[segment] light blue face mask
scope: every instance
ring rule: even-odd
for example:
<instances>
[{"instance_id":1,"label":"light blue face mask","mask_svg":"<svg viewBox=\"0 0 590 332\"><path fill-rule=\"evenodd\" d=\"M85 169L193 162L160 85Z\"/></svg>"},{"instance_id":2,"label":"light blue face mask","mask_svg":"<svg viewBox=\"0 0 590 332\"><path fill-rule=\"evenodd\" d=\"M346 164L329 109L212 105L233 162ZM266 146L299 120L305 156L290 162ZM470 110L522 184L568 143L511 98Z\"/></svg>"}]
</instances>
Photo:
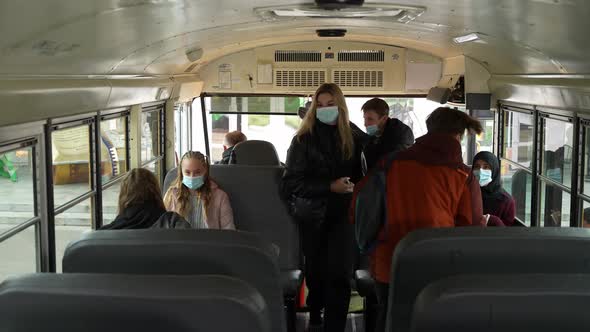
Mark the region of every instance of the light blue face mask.
<instances>
[{"instance_id":1,"label":"light blue face mask","mask_svg":"<svg viewBox=\"0 0 590 332\"><path fill-rule=\"evenodd\" d=\"M547 173L547 177L558 183L561 183L562 181L561 169L559 168L556 168L552 169L548 169L546 173Z\"/></svg>"},{"instance_id":2,"label":"light blue face mask","mask_svg":"<svg viewBox=\"0 0 590 332\"><path fill-rule=\"evenodd\" d=\"M329 125L335 125L339 114L338 106L328 106L330 107L326 107L318 108L316 111L316 118L322 122Z\"/></svg>"},{"instance_id":3,"label":"light blue face mask","mask_svg":"<svg viewBox=\"0 0 590 332\"><path fill-rule=\"evenodd\" d=\"M473 173L478 179L479 181L480 187L484 187L488 185L488 184L492 182L492 170L481 169L479 170L474 170Z\"/></svg>"},{"instance_id":4,"label":"light blue face mask","mask_svg":"<svg viewBox=\"0 0 590 332\"><path fill-rule=\"evenodd\" d=\"M192 190L197 190L204 185L204 177L202 176L191 177L187 176L183 176L183 178L182 183L187 187Z\"/></svg>"},{"instance_id":5,"label":"light blue face mask","mask_svg":"<svg viewBox=\"0 0 590 332\"><path fill-rule=\"evenodd\" d=\"M379 129L378 125L370 125L366 127L366 131L368 135L373 136L377 135L379 131Z\"/></svg>"}]
</instances>

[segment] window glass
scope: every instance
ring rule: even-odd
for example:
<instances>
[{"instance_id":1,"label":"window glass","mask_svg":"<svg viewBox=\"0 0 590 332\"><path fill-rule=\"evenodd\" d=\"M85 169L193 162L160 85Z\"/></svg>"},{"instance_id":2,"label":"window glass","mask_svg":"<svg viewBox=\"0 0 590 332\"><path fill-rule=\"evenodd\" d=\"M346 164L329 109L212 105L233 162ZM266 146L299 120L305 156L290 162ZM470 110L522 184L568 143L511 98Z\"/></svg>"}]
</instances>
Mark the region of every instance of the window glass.
<instances>
[{"instance_id":1,"label":"window glass","mask_svg":"<svg viewBox=\"0 0 590 332\"><path fill-rule=\"evenodd\" d=\"M28 273L34 273L37 269L37 261L36 226L34 225L5 240L0 243L0 282L10 276ZM0 225L0 233L3 233L8 228L4 225Z\"/></svg>"},{"instance_id":2,"label":"window glass","mask_svg":"<svg viewBox=\"0 0 590 332\"><path fill-rule=\"evenodd\" d=\"M584 173L583 182L583 193L590 196L590 127L582 127L585 132L584 153L584 160L583 175Z\"/></svg>"},{"instance_id":3,"label":"window glass","mask_svg":"<svg viewBox=\"0 0 590 332\"><path fill-rule=\"evenodd\" d=\"M542 174L548 177L555 182L560 183L571 188L572 161L573 141L573 124L566 122L547 118L543 120L544 128L544 135L542 165Z\"/></svg>"},{"instance_id":4,"label":"window glass","mask_svg":"<svg viewBox=\"0 0 590 332\"><path fill-rule=\"evenodd\" d=\"M301 120L297 114L298 107L303 107L308 99L304 97L266 97L245 97L217 96L205 98L206 107L209 112L208 117L210 129L208 133L212 158L214 162L221 160L224 149L223 145L225 134L235 130L240 130L250 139L255 139L271 141L275 145L281 161L285 162L287 151L292 139L300 125ZM426 119L430 113L441 105L423 98L390 98L384 97L390 108L389 116L400 120L411 128L415 138L422 136L427 133ZM362 105L371 98L359 97L346 97L350 121L365 132ZM201 133L195 135L194 128L202 128L199 122L199 126L193 125L193 143L199 140ZM248 112L265 113L285 113L285 115L247 114ZM463 143L464 158L468 149L466 149L467 139ZM220 114L214 112L241 112L238 114ZM200 107L195 100L192 107ZM193 122L196 123L197 116L193 116ZM493 137L493 119L492 128L491 137ZM200 150L194 146L193 150ZM465 111L462 107L458 109Z\"/></svg>"},{"instance_id":5,"label":"window glass","mask_svg":"<svg viewBox=\"0 0 590 332\"><path fill-rule=\"evenodd\" d=\"M570 207L571 195L559 188L541 181L540 192L540 200L541 204L540 209L540 218L541 226L546 227L570 227Z\"/></svg>"},{"instance_id":6,"label":"window glass","mask_svg":"<svg viewBox=\"0 0 590 332\"><path fill-rule=\"evenodd\" d=\"M90 161L90 156L89 125L81 126L55 131L52 134L53 179L54 189L54 206L57 207L74 199L91 190L91 185L90 176L91 172Z\"/></svg>"},{"instance_id":7,"label":"window glass","mask_svg":"<svg viewBox=\"0 0 590 332\"><path fill-rule=\"evenodd\" d=\"M590 202L586 201L582 201L582 209L581 220L582 218L581 224L583 228L590 228Z\"/></svg>"},{"instance_id":8,"label":"window glass","mask_svg":"<svg viewBox=\"0 0 590 332\"><path fill-rule=\"evenodd\" d=\"M191 107L192 117L192 122L190 125L192 126L191 135L192 150L199 151L205 154L206 150L203 119L201 103L201 98L195 98L192 103ZM208 104L207 109L210 109L210 97L205 99L206 104ZM211 133L211 123L209 118L208 123L208 132Z\"/></svg>"},{"instance_id":9,"label":"window glass","mask_svg":"<svg viewBox=\"0 0 590 332\"><path fill-rule=\"evenodd\" d=\"M91 230L92 220L93 216L92 209L92 197L55 216L55 229L56 251L56 257L57 271L61 273L61 264L65 249L70 242L79 239L83 233Z\"/></svg>"},{"instance_id":10,"label":"window glass","mask_svg":"<svg viewBox=\"0 0 590 332\"><path fill-rule=\"evenodd\" d=\"M144 166L142 167L149 170L156 175L157 180L160 181L161 167L161 161L155 161Z\"/></svg>"},{"instance_id":11,"label":"window glass","mask_svg":"<svg viewBox=\"0 0 590 332\"><path fill-rule=\"evenodd\" d=\"M32 146L10 152L0 153L0 225L14 226L35 217L34 195L33 158L34 158Z\"/></svg>"},{"instance_id":12,"label":"window glass","mask_svg":"<svg viewBox=\"0 0 590 332\"><path fill-rule=\"evenodd\" d=\"M120 181L114 184L107 189L102 191L102 225L110 224L116 217L118 213L118 198L120 191Z\"/></svg>"},{"instance_id":13,"label":"window glass","mask_svg":"<svg viewBox=\"0 0 590 332\"><path fill-rule=\"evenodd\" d=\"M210 141L210 146L213 163L221 160L224 149L224 139L226 134L231 131L238 130L242 131L246 136L248 140L263 140L272 142L276 149L280 160L285 163L288 148L298 128L300 121L299 117L295 115L265 115L243 114L210 114L210 119L212 126Z\"/></svg>"},{"instance_id":14,"label":"window glass","mask_svg":"<svg viewBox=\"0 0 590 332\"><path fill-rule=\"evenodd\" d=\"M533 155L533 146L534 138L533 134L534 122L534 117L529 114L507 111L506 113L504 127L505 125L505 132L503 145L504 157L510 160L530 168Z\"/></svg>"},{"instance_id":15,"label":"window glass","mask_svg":"<svg viewBox=\"0 0 590 332\"><path fill-rule=\"evenodd\" d=\"M175 151L179 159L189 148L189 115L190 109L187 102L176 106L175 115Z\"/></svg>"},{"instance_id":16,"label":"window glass","mask_svg":"<svg viewBox=\"0 0 590 332\"><path fill-rule=\"evenodd\" d=\"M101 122L101 168L102 182L105 183L115 177L126 173L127 170L126 157L127 128L126 127L127 117L122 117L120 118L106 120Z\"/></svg>"},{"instance_id":17,"label":"window glass","mask_svg":"<svg viewBox=\"0 0 590 332\"><path fill-rule=\"evenodd\" d=\"M483 133L479 135L476 135L476 151L479 152L484 151L493 152L494 127L494 119L480 119L481 122L484 129Z\"/></svg>"},{"instance_id":18,"label":"window glass","mask_svg":"<svg viewBox=\"0 0 590 332\"><path fill-rule=\"evenodd\" d=\"M516 217L528 226L531 226L532 196L532 175L523 168L513 166L507 162L502 162L501 171L502 184L504 189L511 195L515 202L516 211L515 212Z\"/></svg>"},{"instance_id":19,"label":"window glass","mask_svg":"<svg viewBox=\"0 0 590 332\"><path fill-rule=\"evenodd\" d=\"M160 155L159 150L159 133L160 129L159 122L160 110L145 112L142 113L142 119L141 123L142 127L141 150L141 162L145 163L156 158Z\"/></svg>"}]
</instances>

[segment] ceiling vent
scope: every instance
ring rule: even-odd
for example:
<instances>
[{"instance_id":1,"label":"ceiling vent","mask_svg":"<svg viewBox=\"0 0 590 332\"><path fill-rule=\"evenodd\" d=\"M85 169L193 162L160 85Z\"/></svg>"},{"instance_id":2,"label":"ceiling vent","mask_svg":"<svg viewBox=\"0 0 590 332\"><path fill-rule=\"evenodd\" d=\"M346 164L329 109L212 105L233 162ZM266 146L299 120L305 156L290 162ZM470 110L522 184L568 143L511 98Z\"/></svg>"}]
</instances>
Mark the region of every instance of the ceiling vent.
<instances>
[{"instance_id":1,"label":"ceiling vent","mask_svg":"<svg viewBox=\"0 0 590 332\"><path fill-rule=\"evenodd\" d=\"M276 69L275 72L275 87L303 87L307 88L314 87L314 88L326 82L326 70L308 70Z\"/></svg>"},{"instance_id":2,"label":"ceiling vent","mask_svg":"<svg viewBox=\"0 0 590 332\"><path fill-rule=\"evenodd\" d=\"M322 58L320 51L293 50L276 50L274 56L275 58L275 62L321 62Z\"/></svg>"},{"instance_id":3,"label":"ceiling vent","mask_svg":"<svg viewBox=\"0 0 590 332\"><path fill-rule=\"evenodd\" d=\"M383 88L383 71L377 70L333 70L333 82L341 87L348 88Z\"/></svg>"},{"instance_id":4,"label":"ceiling vent","mask_svg":"<svg viewBox=\"0 0 590 332\"><path fill-rule=\"evenodd\" d=\"M385 53L381 50L344 50L338 52L338 62L384 62L385 58Z\"/></svg>"}]
</instances>

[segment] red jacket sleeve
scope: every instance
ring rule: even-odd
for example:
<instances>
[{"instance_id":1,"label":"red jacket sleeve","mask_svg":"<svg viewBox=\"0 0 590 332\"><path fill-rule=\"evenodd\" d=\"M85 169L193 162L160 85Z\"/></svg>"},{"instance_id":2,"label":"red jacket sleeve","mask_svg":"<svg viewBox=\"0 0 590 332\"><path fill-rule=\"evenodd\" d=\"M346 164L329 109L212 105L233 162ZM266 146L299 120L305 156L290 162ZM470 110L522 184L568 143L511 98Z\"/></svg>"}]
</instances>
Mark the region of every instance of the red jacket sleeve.
<instances>
[{"instance_id":1,"label":"red jacket sleeve","mask_svg":"<svg viewBox=\"0 0 590 332\"><path fill-rule=\"evenodd\" d=\"M455 218L456 222L456 226L486 226L486 221L483 212L481 192L479 185L473 176L469 176L459 203L457 214Z\"/></svg>"}]
</instances>

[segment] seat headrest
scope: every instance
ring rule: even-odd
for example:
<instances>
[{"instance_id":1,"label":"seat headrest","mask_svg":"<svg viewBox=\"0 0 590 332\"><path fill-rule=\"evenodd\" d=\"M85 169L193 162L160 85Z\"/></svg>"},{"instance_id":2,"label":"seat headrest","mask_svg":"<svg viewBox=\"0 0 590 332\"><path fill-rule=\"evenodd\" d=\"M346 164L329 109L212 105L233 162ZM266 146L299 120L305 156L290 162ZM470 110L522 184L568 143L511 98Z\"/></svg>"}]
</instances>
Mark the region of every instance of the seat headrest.
<instances>
[{"instance_id":1,"label":"seat headrest","mask_svg":"<svg viewBox=\"0 0 590 332\"><path fill-rule=\"evenodd\" d=\"M235 164L246 165L280 165L280 161L276 150L273 144L267 141L255 140L249 140L238 144L234 147L235 159Z\"/></svg>"},{"instance_id":2,"label":"seat headrest","mask_svg":"<svg viewBox=\"0 0 590 332\"><path fill-rule=\"evenodd\" d=\"M258 290L245 281L233 277L208 275L194 276L167 276L84 274L54 274L45 273L28 275L10 279L0 284L0 311L2 315L0 322L0 331L53 331L70 332L137 331L148 332L171 331L185 332L194 331L272 331L270 307ZM221 312L224 319L219 319Z\"/></svg>"}]
</instances>

